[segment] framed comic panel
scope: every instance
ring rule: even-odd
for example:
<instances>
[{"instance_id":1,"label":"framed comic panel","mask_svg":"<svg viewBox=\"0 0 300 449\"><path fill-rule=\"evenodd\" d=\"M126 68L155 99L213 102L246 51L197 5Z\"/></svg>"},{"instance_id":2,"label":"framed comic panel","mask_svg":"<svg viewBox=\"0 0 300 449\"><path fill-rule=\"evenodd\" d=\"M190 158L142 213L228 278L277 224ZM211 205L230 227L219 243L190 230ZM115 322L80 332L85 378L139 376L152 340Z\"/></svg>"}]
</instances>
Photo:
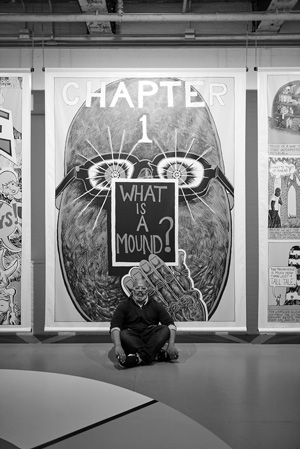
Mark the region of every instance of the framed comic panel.
<instances>
[{"instance_id":1,"label":"framed comic panel","mask_svg":"<svg viewBox=\"0 0 300 449\"><path fill-rule=\"evenodd\" d=\"M0 280L0 332L31 332L31 219L30 184L30 147L31 105L31 73L16 69L2 69L0 73Z\"/></svg>"},{"instance_id":2,"label":"framed comic panel","mask_svg":"<svg viewBox=\"0 0 300 449\"><path fill-rule=\"evenodd\" d=\"M133 279L138 276L146 278L155 299L163 303L177 323L178 330L246 330L245 277L245 70L192 69L153 70L131 69L75 69L69 70L47 69L45 75L46 105L46 240L46 329L107 331L116 305L131 292Z\"/></svg>"},{"instance_id":3,"label":"framed comic panel","mask_svg":"<svg viewBox=\"0 0 300 449\"><path fill-rule=\"evenodd\" d=\"M259 331L290 332L300 331L300 248L299 244L300 234L300 95L300 72L293 69L260 69L258 76L258 95L259 189L259 270L260 275L259 286Z\"/></svg>"}]
</instances>

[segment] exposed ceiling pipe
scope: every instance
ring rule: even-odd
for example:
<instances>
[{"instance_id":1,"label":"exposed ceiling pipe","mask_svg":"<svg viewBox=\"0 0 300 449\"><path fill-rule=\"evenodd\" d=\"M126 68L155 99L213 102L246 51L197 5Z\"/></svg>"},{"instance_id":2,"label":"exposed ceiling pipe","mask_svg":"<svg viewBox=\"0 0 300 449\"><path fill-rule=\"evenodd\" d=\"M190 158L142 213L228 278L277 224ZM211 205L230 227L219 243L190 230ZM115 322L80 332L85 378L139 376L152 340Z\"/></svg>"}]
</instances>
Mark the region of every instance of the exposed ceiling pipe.
<instances>
[{"instance_id":1,"label":"exposed ceiling pipe","mask_svg":"<svg viewBox=\"0 0 300 449\"><path fill-rule=\"evenodd\" d=\"M185 14L187 10L187 8L188 0L183 0L182 13ZM190 9L190 1L189 3L189 11Z\"/></svg>"},{"instance_id":2,"label":"exposed ceiling pipe","mask_svg":"<svg viewBox=\"0 0 300 449\"><path fill-rule=\"evenodd\" d=\"M133 41L145 42L150 41L156 41L186 42L185 38L181 35L126 35L118 36L112 35L94 36L88 35L90 36L57 36L55 39L56 42L74 43L81 42L99 43L104 42L117 42L119 43ZM271 34L262 33L258 34L247 35L248 40L253 42L260 41L279 41L283 42L288 41L295 41L300 43L300 34ZM225 42L232 41L245 43L245 35L232 34L234 35L206 35L196 36L194 41L199 42ZM0 42L13 42L20 43L19 38L14 36L0 36ZM41 42L45 37L35 35L29 40L33 40L36 42ZM47 41L45 43L47 46Z\"/></svg>"},{"instance_id":3,"label":"exposed ceiling pipe","mask_svg":"<svg viewBox=\"0 0 300 449\"><path fill-rule=\"evenodd\" d=\"M182 36L174 36L170 35L164 36L165 35L155 36L151 35L145 36L127 35L118 37L112 36L94 37L88 38L84 36L69 37L65 38L60 36L55 39L58 41L72 41L76 42L81 40L84 41L98 42L109 41L137 41L135 40L144 41L183 41L186 39ZM201 42L211 42L234 41L241 41L245 44L245 35L203 35L201 36L196 36L194 41ZM291 34L273 35L275 34L265 34L253 35L248 37L249 41L253 41L253 42L266 40L273 41L284 41L295 40L296 37L299 44L300 40L299 35Z\"/></svg>"},{"instance_id":4,"label":"exposed ceiling pipe","mask_svg":"<svg viewBox=\"0 0 300 449\"><path fill-rule=\"evenodd\" d=\"M23 34L25 35L30 32L28 30L28 25L26 21L25 21L24 25L24 29L22 31L22 29L18 32L22 35ZM23 0L21 0L21 2L23 9L24 16L26 16L26 8Z\"/></svg>"},{"instance_id":5,"label":"exposed ceiling pipe","mask_svg":"<svg viewBox=\"0 0 300 449\"><path fill-rule=\"evenodd\" d=\"M54 37L54 25L52 21L51 23L51 36L53 40ZM49 8L49 10L52 16L53 9L52 8L52 4L51 0L48 0Z\"/></svg>"},{"instance_id":6,"label":"exposed ceiling pipe","mask_svg":"<svg viewBox=\"0 0 300 449\"><path fill-rule=\"evenodd\" d=\"M117 14L119 15L123 15L124 13L124 4L123 0L117 0L117 8L116 6Z\"/></svg>"},{"instance_id":7,"label":"exposed ceiling pipe","mask_svg":"<svg viewBox=\"0 0 300 449\"><path fill-rule=\"evenodd\" d=\"M199 13L189 14L174 13L166 14L153 13L145 14L120 14L111 13L105 14L101 13L61 14L12 14L0 13L0 22L77 22L86 22L91 21L100 22L104 21L115 22L241 22L271 20L294 21L300 21L300 11L291 11L289 12L262 12L240 13L215 13L197 14Z\"/></svg>"}]
</instances>

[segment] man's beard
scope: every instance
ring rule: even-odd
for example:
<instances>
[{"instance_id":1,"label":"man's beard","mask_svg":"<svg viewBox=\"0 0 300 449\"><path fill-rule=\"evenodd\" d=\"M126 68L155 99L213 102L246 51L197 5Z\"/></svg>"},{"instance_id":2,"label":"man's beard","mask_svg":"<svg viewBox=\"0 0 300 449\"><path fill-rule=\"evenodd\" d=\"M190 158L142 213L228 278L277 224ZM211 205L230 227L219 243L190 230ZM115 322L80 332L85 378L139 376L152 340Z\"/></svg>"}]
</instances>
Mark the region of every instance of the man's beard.
<instances>
[{"instance_id":1,"label":"man's beard","mask_svg":"<svg viewBox=\"0 0 300 449\"><path fill-rule=\"evenodd\" d=\"M141 304L142 303L147 300L147 294L143 293L144 294L140 294L134 293L133 295L133 299L137 302Z\"/></svg>"}]
</instances>

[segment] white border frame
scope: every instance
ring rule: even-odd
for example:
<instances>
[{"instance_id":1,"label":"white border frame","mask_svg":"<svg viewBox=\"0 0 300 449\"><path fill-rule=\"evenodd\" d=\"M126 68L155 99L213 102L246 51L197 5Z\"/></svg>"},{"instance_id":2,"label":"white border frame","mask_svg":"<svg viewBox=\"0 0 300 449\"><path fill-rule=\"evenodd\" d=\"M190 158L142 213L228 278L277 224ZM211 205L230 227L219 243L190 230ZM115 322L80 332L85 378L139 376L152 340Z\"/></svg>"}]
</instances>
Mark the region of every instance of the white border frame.
<instances>
[{"instance_id":1,"label":"white border frame","mask_svg":"<svg viewBox=\"0 0 300 449\"><path fill-rule=\"evenodd\" d=\"M232 77L235 81L234 105L235 109L235 151L234 174L235 196L235 206L233 211L239 211L232 214L234 240L232 246L234 265L233 271L235 292L235 321L231 322L184 322L176 323L178 331L187 332L195 331L200 332L246 332L246 249L245 226L245 126L246 68L214 69L196 68L186 69L181 68L159 69L111 68L107 69L81 68L64 69L60 68L46 68L45 73L46 134L46 180L55 178L55 164L54 159L55 151L53 137L55 132L54 121L54 80L56 76L63 77L85 77L92 74L117 80L123 77L187 77L195 78L220 77ZM109 331L109 323L67 322L54 322L55 310L54 306L55 290L55 252L54 247L56 243L53 233L56 224L55 211L55 186L51 186L46 181L46 306L45 331L105 332Z\"/></svg>"},{"instance_id":2,"label":"white border frame","mask_svg":"<svg viewBox=\"0 0 300 449\"><path fill-rule=\"evenodd\" d=\"M31 252L31 74L29 70L23 69L0 69L0 77L22 77L22 169L22 232L21 285L21 325L4 325L0 326L0 332L13 333L32 332L32 290L33 286L32 275Z\"/></svg>"},{"instance_id":3,"label":"white border frame","mask_svg":"<svg viewBox=\"0 0 300 449\"><path fill-rule=\"evenodd\" d=\"M113 180L111 187L111 210L112 214L111 225L111 236L112 258L112 266L115 267L121 266L119 267L131 267L139 265L139 261L135 262L117 262L115 255L116 254L115 250L116 232L115 234L116 226L116 200L115 196L116 188L116 184L121 183L129 183L136 184L142 183L155 184L159 185L160 183L169 184L173 184L174 188L174 196L175 200L174 209L174 216L177 223L178 223L178 183L176 183L176 180L167 179L163 180L157 179L143 179L139 178L135 179L123 179L122 178ZM175 229L175 261L171 263L167 263L168 266L174 266L178 265L179 260L178 255L178 224Z\"/></svg>"},{"instance_id":4,"label":"white border frame","mask_svg":"<svg viewBox=\"0 0 300 449\"><path fill-rule=\"evenodd\" d=\"M268 322L268 301L269 297L268 288L269 279L268 246L269 242L268 235L268 160L269 156L268 151L268 106L267 78L271 75L287 76L298 75L300 80L300 69L296 70L295 68L259 68L257 80L258 82L258 168L258 174L259 222L259 280L258 315L258 329L260 333L290 333L300 332L300 323L272 323Z\"/></svg>"}]
</instances>

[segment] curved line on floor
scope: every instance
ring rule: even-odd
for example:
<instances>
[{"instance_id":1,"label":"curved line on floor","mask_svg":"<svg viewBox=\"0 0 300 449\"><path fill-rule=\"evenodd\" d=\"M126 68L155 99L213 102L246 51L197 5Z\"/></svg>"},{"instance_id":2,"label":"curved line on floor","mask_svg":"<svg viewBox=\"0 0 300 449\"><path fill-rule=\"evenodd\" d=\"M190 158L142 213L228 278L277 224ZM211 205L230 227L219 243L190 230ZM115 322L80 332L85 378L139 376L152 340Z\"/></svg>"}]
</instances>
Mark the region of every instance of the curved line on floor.
<instances>
[{"instance_id":1,"label":"curved line on floor","mask_svg":"<svg viewBox=\"0 0 300 449\"><path fill-rule=\"evenodd\" d=\"M100 426L107 423L108 422L115 420L121 417L132 413L154 404L158 402L159 401L153 400L125 411L100 421L84 427L75 431L62 436L58 438L42 444L40 445L35 446L31 449L43 449L48 447L52 445L68 439L72 437L85 432L92 429Z\"/></svg>"}]
</instances>

